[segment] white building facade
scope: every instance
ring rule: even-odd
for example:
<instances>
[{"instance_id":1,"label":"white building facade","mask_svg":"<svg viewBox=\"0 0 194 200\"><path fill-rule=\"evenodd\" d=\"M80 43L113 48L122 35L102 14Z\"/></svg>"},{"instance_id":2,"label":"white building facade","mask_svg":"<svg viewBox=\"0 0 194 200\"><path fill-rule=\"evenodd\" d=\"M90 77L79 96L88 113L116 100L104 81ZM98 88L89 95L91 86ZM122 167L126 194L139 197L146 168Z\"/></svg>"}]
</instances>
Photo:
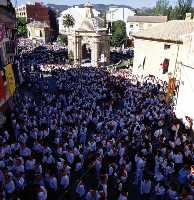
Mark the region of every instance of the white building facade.
<instances>
[{"instance_id":1,"label":"white building facade","mask_svg":"<svg viewBox=\"0 0 194 200\"><path fill-rule=\"evenodd\" d=\"M177 100L176 105L175 112L178 117L183 119L184 122L186 122L186 120L185 116L187 116L194 120L194 110L193 106L194 96L194 58L193 60L194 52L194 33L191 35L185 36L184 40L188 43L189 46L188 47L185 53L185 56L182 62L180 63L181 67L181 74L180 78L178 91L177 95Z\"/></svg>"},{"instance_id":2,"label":"white building facade","mask_svg":"<svg viewBox=\"0 0 194 200\"><path fill-rule=\"evenodd\" d=\"M70 32L76 29L81 22L84 17L85 13L85 12L84 8L82 8L78 6L73 6L75 7L72 7L68 9L63 11L58 19L59 27L59 32L60 34L64 34L66 35ZM73 17L75 21L75 25L69 29L65 27L64 28L63 21L63 17L68 14L72 15L72 17ZM99 12L95 9L93 7L92 11L94 15L94 17L98 17L100 13L101 12Z\"/></svg>"},{"instance_id":3,"label":"white building facade","mask_svg":"<svg viewBox=\"0 0 194 200\"><path fill-rule=\"evenodd\" d=\"M109 9L106 14L106 18L107 22L112 22L120 20L125 21L123 22L127 23L127 20L129 16L133 16L135 15L135 11L132 10L132 9L124 7L112 6L110 7L109 8Z\"/></svg>"},{"instance_id":4,"label":"white building facade","mask_svg":"<svg viewBox=\"0 0 194 200\"><path fill-rule=\"evenodd\" d=\"M127 35L130 36L133 34L138 33L136 32L147 30L149 28L154 27L162 23L168 22L167 21L167 16L129 16L127 20L126 27Z\"/></svg>"},{"instance_id":5,"label":"white building facade","mask_svg":"<svg viewBox=\"0 0 194 200\"><path fill-rule=\"evenodd\" d=\"M174 99L175 107L174 107L177 117L182 118L184 122L187 116L194 120L194 111L193 107L194 95L194 61L193 57L194 53L194 20L185 21L183 20L175 20L160 25L156 28L151 28L145 31L139 32L134 35L135 39L134 44L135 48L134 49L134 60L133 73L136 74L145 76L152 75L161 79L168 82L171 77L176 78L176 87Z\"/></svg>"}]
</instances>

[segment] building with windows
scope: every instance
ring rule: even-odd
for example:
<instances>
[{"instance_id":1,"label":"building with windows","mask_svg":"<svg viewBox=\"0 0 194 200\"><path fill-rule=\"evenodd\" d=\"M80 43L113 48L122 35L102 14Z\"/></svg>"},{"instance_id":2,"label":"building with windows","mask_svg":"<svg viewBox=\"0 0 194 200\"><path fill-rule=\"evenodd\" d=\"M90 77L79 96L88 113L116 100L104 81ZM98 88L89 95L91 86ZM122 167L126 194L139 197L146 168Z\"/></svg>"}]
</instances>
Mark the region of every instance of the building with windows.
<instances>
[{"instance_id":1,"label":"building with windows","mask_svg":"<svg viewBox=\"0 0 194 200\"><path fill-rule=\"evenodd\" d=\"M59 29L59 33L62 34L66 35L70 32L76 29L81 22L85 15L85 9L84 7L74 6L75 7L67 8L69 9L63 11L62 13L61 11L60 17L58 19ZM69 14L72 16L76 23L75 24L73 27L68 28L63 25L63 20L65 15L66 15ZM97 10L93 8L92 11L94 15L94 17L98 17L100 13L100 12L97 11Z\"/></svg>"},{"instance_id":2,"label":"building with windows","mask_svg":"<svg viewBox=\"0 0 194 200\"><path fill-rule=\"evenodd\" d=\"M16 22L15 11L10 1L9 0L5 0L1 2L0 3L0 63L1 67L5 66L5 65L13 62L14 57L15 53L16 41L15 42L16 36Z\"/></svg>"},{"instance_id":3,"label":"building with windows","mask_svg":"<svg viewBox=\"0 0 194 200\"><path fill-rule=\"evenodd\" d=\"M154 27L162 23L168 22L167 21L167 16L130 16L127 18L126 27L127 35L130 36L135 33L145 30L149 28Z\"/></svg>"},{"instance_id":4,"label":"building with windows","mask_svg":"<svg viewBox=\"0 0 194 200\"><path fill-rule=\"evenodd\" d=\"M186 40L184 37L185 35L190 34L194 32L194 20L189 21L183 20L174 20L159 25L155 27L150 28L144 31L139 32L133 35L135 39L134 42L134 47L135 45L134 51L135 55L134 60L134 69L133 67L134 72L142 73L147 75L151 74L159 77L164 80L168 80L168 73L179 75L177 72L180 67L179 63L184 62L187 58L187 49L191 47L191 41Z\"/></svg>"},{"instance_id":5,"label":"building with windows","mask_svg":"<svg viewBox=\"0 0 194 200\"><path fill-rule=\"evenodd\" d=\"M27 4L19 6L16 9L16 16L17 18L22 17L26 19L27 23L34 21L39 21L49 23L49 11L48 7L47 7L41 3L36 2L33 4Z\"/></svg>"},{"instance_id":6,"label":"building with windows","mask_svg":"<svg viewBox=\"0 0 194 200\"><path fill-rule=\"evenodd\" d=\"M135 40L134 41L134 60L133 73L145 76L153 75L169 83L173 80L172 85L171 97L173 97L175 105L175 111L178 117L183 119L185 121L186 117L194 120L194 111L193 107L194 91L194 61L193 57L194 53L194 18L189 20L175 20L164 23L146 30L135 34L134 35Z\"/></svg>"},{"instance_id":7,"label":"building with windows","mask_svg":"<svg viewBox=\"0 0 194 200\"><path fill-rule=\"evenodd\" d=\"M4 80L0 82L2 83L4 88L3 90L2 85L1 86L1 94L4 89L4 93L5 91L4 98L0 98L0 107L4 104L9 97L9 94L6 89L7 88L7 84L5 76L5 69L7 65L13 64L16 51L17 42L16 41L16 17L15 10L12 5L10 0L4 0L0 1L0 68L1 78Z\"/></svg>"},{"instance_id":8,"label":"building with windows","mask_svg":"<svg viewBox=\"0 0 194 200\"><path fill-rule=\"evenodd\" d=\"M132 9L125 7L114 6L110 6L109 9L106 14L106 18L107 22L111 22L111 23L115 21L121 20L125 22L126 24L127 22L127 20L129 16L134 16L136 14L135 11L132 10Z\"/></svg>"},{"instance_id":9,"label":"building with windows","mask_svg":"<svg viewBox=\"0 0 194 200\"><path fill-rule=\"evenodd\" d=\"M28 38L29 38L38 42L43 43L47 43L51 41L52 37L52 32L49 25L46 23L44 22L34 21L32 22L27 24L27 26Z\"/></svg>"}]
</instances>

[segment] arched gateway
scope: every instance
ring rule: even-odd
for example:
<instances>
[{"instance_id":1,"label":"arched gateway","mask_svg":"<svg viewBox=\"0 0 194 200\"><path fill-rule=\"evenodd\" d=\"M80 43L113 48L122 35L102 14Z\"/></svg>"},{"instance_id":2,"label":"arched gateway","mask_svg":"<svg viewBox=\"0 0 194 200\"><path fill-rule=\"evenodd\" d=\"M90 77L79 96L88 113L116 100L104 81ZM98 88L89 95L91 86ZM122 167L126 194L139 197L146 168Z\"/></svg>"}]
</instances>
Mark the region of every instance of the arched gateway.
<instances>
[{"instance_id":1,"label":"arched gateway","mask_svg":"<svg viewBox=\"0 0 194 200\"><path fill-rule=\"evenodd\" d=\"M110 54L110 34L107 33L107 29L104 26L104 20L98 17L94 17L92 9L93 7L90 3L86 3L85 6L85 15L83 19L81 21L80 25L74 27L79 27L73 31L74 32L68 34L68 49L69 55L73 56L74 62L78 64L81 64L82 59L86 58L85 57L85 53L83 56L83 47L85 48L86 44L89 48L91 52L91 63L93 66L97 66L101 63L105 65L109 64Z\"/></svg>"}]
</instances>

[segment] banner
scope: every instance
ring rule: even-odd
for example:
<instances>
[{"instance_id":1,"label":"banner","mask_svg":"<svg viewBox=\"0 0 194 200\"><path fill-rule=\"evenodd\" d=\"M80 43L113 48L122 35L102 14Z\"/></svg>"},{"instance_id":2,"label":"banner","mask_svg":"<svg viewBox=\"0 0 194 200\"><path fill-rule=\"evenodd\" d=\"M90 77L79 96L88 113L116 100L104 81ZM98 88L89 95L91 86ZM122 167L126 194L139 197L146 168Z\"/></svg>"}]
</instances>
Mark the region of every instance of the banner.
<instances>
[{"instance_id":1,"label":"banner","mask_svg":"<svg viewBox=\"0 0 194 200\"><path fill-rule=\"evenodd\" d=\"M5 99L5 95L4 86L4 82L2 76L1 72L2 73L0 70L0 101L4 99Z\"/></svg>"},{"instance_id":2,"label":"banner","mask_svg":"<svg viewBox=\"0 0 194 200\"><path fill-rule=\"evenodd\" d=\"M166 97L166 101L167 103L174 94L174 92L176 88L176 78L172 77L174 78L170 78L168 84L167 93Z\"/></svg>"},{"instance_id":3,"label":"banner","mask_svg":"<svg viewBox=\"0 0 194 200\"><path fill-rule=\"evenodd\" d=\"M5 69L6 80L7 82L7 86L11 96L14 94L15 88L15 80L13 71L12 66L11 64L8 64Z\"/></svg>"}]
</instances>

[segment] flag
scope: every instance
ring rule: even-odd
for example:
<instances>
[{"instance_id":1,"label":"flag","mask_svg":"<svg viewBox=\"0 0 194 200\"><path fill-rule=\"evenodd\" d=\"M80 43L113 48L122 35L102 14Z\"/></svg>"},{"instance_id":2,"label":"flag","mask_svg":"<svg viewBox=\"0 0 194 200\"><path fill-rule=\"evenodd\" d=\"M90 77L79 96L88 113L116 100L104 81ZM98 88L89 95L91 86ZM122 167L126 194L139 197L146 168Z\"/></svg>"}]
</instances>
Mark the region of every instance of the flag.
<instances>
[{"instance_id":1,"label":"flag","mask_svg":"<svg viewBox=\"0 0 194 200\"><path fill-rule=\"evenodd\" d=\"M9 90L11 97L14 93L15 89L15 80L13 71L12 66L11 64L8 64L5 69L5 73L7 82L8 92Z\"/></svg>"},{"instance_id":2,"label":"flag","mask_svg":"<svg viewBox=\"0 0 194 200\"><path fill-rule=\"evenodd\" d=\"M0 70L0 101L3 99L5 99L5 94L4 87L4 83L1 72Z\"/></svg>"}]
</instances>

